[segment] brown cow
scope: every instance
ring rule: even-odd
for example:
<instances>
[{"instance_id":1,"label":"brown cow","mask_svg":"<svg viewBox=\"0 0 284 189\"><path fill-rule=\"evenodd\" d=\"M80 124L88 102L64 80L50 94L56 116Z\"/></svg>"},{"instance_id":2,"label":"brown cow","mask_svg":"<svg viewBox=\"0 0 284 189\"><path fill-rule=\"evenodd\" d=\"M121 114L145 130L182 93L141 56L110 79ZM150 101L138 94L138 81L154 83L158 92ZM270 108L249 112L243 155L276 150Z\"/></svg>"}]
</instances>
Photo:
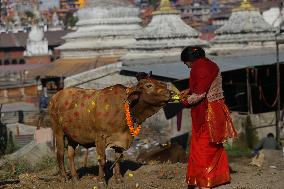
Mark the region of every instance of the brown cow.
<instances>
[{"instance_id":1,"label":"brown cow","mask_svg":"<svg viewBox=\"0 0 284 189\"><path fill-rule=\"evenodd\" d=\"M68 140L68 156L72 177L77 179L77 175L74 163L74 152L77 145L79 144L87 148L89 147L96 146L98 156L99 168L99 182L105 184L104 175L104 166L106 161L105 148L112 147L121 159L121 155L124 150L128 149L133 142L133 138L127 125L124 107L124 103L129 103L131 115L133 122L140 124L148 118L160 110L171 98L175 93L167 89L167 85L144 75L138 79L138 83L135 87L128 88L122 85L117 85L99 90L84 89L76 88L67 88L55 94L52 98L49 105L49 110L57 148L57 159L59 167L59 173L66 178L66 174L64 164L64 134ZM115 163L114 174L116 180L122 182L119 163Z\"/></svg>"}]
</instances>

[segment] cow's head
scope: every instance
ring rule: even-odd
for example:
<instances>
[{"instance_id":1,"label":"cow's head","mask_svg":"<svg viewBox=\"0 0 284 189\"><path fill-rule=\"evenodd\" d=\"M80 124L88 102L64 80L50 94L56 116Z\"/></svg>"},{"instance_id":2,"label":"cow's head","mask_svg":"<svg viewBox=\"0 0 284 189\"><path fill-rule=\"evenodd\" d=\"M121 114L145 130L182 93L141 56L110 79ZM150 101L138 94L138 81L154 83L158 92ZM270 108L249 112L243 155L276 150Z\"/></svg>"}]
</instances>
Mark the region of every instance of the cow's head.
<instances>
[{"instance_id":1,"label":"cow's head","mask_svg":"<svg viewBox=\"0 0 284 189\"><path fill-rule=\"evenodd\" d=\"M156 80L152 78L150 74L142 73L138 73L136 77L138 81L138 83L135 87L131 88L133 89L132 93L128 97L130 101L134 101L139 99L139 101L142 101L153 106L162 106L172 99L173 95L175 95L175 92L168 89L166 84Z\"/></svg>"}]
</instances>

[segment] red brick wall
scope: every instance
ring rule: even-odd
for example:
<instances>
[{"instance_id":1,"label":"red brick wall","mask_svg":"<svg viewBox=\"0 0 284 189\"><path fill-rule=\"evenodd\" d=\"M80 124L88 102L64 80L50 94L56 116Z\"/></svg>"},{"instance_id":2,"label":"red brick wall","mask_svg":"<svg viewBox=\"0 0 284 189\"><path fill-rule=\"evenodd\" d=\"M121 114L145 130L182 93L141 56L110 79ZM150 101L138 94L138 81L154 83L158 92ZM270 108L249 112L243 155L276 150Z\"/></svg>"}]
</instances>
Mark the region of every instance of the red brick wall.
<instances>
[{"instance_id":1,"label":"red brick wall","mask_svg":"<svg viewBox=\"0 0 284 189\"><path fill-rule=\"evenodd\" d=\"M1 52L0 50L0 59L4 59L4 52Z\"/></svg>"},{"instance_id":2,"label":"red brick wall","mask_svg":"<svg viewBox=\"0 0 284 189\"><path fill-rule=\"evenodd\" d=\"M8 52L0 51L0 59L4 60L5 59L9 59L11 61L13 59L22 59L24 58L23 53L23 51L10 51Z\"/></svg>"},{"instance_id":3,"label":"red brick wall","mask_svg":"<svg viewBox=\"0 0 284 189\"><path fill-rule=\"evenodd\" d=\"M25 97L23 98L21 91L21 88L23 87L7 88L0 89L0 97L3 98L5 93L4 91L6 90L8 95L8 99L15 100L15 99L19 100L23 100L34 103L35 101L36 103L38 99L37 98L38 94L37 89L37 85L30 85L32 86L28 86L24 87L24 93Z\"/></svg>"},{"instance_id":4,"label":"red brick wall","mask_svg":"<svg viewBox=\"0 0 284 189\"><path fill-rule=\"evenodd\" d=\"M51 56L36 56L32 57L25 57L26 61L27 64L31 64L44 63L49 63L51 62L50 57Z\"/></svg>"},{"instance_id":5,"label":"red brick wall","mask_svg":"<svg viewBox=\"0 0 284 189\"><path fill-rule=\"evenodd\" d=\"M6 89L8 92L8 98L20 98L22 96L21 93L21 89L19 88L9 88L11 89Z\"/></svg>"}]
</instances>

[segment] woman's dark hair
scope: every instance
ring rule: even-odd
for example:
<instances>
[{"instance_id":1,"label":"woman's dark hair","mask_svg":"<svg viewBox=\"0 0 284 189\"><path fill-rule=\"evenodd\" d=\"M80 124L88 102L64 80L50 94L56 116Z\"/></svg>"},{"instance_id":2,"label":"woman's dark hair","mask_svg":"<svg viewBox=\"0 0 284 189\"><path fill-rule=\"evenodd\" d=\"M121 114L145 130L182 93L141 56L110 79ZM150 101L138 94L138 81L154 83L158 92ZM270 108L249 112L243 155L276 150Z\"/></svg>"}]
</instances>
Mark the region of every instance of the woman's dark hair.
<instances>
[{"instance_id":1,"label":"woman's dark hair","mask_svg":"<svg viewBox=\"0 0 284 189\"><path fill-rule=\"evenodd\" d=\"M189 46L185 48L184 48L181 54L181 61L185 62L190 61L188 62L192 62L200 58L206 57L205 56L205 50L204 52L203 48L195 46Z\"/></svg>"},{"instance_id":2,"label":"woman's dark hair","mask_svg":"<svg viewBox=\"0 0 284 189\"><path fill-rule=\"evenodd\" d=\"M269 133L268 132L267 137L270 137L274 138L274 137L273 133Z\"/></svg>"}]
</instances>

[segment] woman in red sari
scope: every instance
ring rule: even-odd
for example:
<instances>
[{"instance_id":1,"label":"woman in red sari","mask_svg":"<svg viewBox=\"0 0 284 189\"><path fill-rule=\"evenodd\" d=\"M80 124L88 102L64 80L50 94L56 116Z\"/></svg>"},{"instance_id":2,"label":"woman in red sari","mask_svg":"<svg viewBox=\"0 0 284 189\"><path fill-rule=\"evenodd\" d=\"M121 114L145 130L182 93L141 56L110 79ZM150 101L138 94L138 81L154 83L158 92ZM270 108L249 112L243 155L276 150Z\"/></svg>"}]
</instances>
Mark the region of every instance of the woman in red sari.
<instances>
[{"instance_id":1,"label":"woman in red sari","mask_svg":"<svg viewBox=\"0 0 284 189\"><path fill-rule=\"evenodd\" d=\"M191 108L192 124L192 136L190 146L190 156L189 156L186 180L190 188L210 188L229 183L230 179L229 168L227 156L223 144L229 137L233 138L237 136L236 132L233 126L229 111L224 101L222 86L222 79L218 65L205 57L205 51L199 47L186 47L181 54L181 59L190 69L189 89L182 92L181 97L184 105Z\"/></svg>"}]
</instances>

